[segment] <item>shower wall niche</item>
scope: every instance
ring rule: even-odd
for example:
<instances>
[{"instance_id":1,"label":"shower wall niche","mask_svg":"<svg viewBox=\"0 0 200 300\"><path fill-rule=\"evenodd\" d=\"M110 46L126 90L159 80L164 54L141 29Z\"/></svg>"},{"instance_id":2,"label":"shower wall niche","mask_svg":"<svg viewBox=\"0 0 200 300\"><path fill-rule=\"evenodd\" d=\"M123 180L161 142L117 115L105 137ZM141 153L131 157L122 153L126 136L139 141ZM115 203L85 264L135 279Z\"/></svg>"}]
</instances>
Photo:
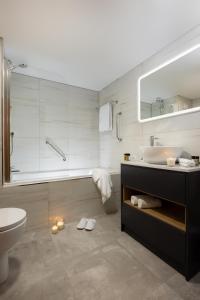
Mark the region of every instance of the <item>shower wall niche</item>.
<instances>
[{"instance_id":1,"label":"shower wall niche","mask_svg":"<svg viewBox=\"0 0 200 300\"><path fill-rule=\"evenodd\" d=\"M11 166L13 170L19 170L23 172L84 168L90 168L98 166L99 153L98 152L98 96L97 92L72 86L14 73L11 74L11 95L10 102L11 106L10 115L11 147ZM46 138L50 138L66 155L67 160L63 161L62 157L48 145L46 143ZM13 150L12 147L12 136L13 138Z\"/></svg>"}]
</instances>

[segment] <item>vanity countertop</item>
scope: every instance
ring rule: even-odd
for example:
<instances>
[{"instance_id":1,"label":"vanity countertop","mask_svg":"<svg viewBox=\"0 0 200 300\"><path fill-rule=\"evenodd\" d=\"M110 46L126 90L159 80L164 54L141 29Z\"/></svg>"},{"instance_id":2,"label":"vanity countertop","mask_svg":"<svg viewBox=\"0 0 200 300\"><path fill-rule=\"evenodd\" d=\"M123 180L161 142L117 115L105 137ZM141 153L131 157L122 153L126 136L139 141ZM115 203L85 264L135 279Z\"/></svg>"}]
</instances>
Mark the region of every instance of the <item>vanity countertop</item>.
<instances>
[{"instance_id":1,"label":"vanity countertop","mask_svg":"<svg viewBox=\"0 0 200 300\"><path fill-rule=\"evenodd\" d=\"M200 171L200 166L190 167L183 167L177 164L173 167L170 167L166 165L162 165L154 164L147 163L141 160L135 160L131 161L122 161L121 163L123 164L137 166L152 168L159 169L174 171L185 172L190 173L188 172L193 172Z\"/></svg>"}]
</instances>

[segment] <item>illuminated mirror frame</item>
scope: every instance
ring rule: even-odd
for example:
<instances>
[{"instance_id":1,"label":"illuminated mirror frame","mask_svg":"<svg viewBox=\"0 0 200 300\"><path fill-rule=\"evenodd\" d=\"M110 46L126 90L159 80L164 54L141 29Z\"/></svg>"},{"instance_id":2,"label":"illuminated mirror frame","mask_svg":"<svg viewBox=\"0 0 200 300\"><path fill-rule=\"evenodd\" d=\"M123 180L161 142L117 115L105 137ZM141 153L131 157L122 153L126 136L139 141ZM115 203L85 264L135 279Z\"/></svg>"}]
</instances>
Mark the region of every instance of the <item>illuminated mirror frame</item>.
<instances>
[{"instance_id":1,"label":"illuminated mirror frame","mask_svg":"<svg viewBox=\"0 0 200 300\"><path fill-rule=\"evenodd\" d=\"M198 49L199 47L200 49L200 44L198 44L194 46L176 56L171 59L170 59L157 67L139 77L138 80L137 85L137 89L138 109L138 121L142 123L143 123L155 120L166 118L173 116L175 116L189 113L193 112L200 111L200 107L191 108L184 110L176 112L170 113L168 113L164 115L154 117L143 119L141 119L141 104L140 100L141 92L141 80L156 72L166 66L185 56Z\"/></svg>"}]
</instances>

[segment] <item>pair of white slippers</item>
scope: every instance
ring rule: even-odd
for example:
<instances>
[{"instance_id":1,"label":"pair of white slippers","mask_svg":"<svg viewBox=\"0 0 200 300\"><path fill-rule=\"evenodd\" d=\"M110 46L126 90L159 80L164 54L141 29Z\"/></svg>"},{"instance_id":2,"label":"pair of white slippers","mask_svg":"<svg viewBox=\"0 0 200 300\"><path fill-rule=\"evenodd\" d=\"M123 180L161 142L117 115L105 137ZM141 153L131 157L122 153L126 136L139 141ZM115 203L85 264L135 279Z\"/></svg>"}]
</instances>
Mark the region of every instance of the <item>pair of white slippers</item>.
<instances>
[{"instance_id":1,"label":"pair of white slippers","mask_svg":"<svg viewBox=\"0 0 200 300\"><path fill-rule=\"evenodd\" d=\"M94 219L92 219L82 218L78 224L77 225L77 229L81 230L86 229L84 230L90 231L94 230L96 224L96 220Z\"/></svg>"}]
</instances>

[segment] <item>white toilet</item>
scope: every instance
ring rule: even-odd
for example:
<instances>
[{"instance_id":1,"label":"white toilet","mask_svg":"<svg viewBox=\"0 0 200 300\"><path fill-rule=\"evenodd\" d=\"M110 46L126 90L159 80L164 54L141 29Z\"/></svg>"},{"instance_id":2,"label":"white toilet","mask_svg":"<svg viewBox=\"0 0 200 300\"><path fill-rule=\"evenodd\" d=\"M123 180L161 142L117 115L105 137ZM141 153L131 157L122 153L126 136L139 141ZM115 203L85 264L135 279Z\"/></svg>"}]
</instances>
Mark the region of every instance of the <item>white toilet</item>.
<instances>
[{"instance_id":1,"label":"white toilet","mask_svg":"<svg viewBox=\"0 0 200 300\"><path fill-rule=\"evenodd\" d=\"M26 211L22 209L16 208L1 208L0 211L0 284L4 282L7 279L9 270L8 261L8 251L20 238L24 230L27 218L26 217Z\"/></svg>"}]
</instances>

